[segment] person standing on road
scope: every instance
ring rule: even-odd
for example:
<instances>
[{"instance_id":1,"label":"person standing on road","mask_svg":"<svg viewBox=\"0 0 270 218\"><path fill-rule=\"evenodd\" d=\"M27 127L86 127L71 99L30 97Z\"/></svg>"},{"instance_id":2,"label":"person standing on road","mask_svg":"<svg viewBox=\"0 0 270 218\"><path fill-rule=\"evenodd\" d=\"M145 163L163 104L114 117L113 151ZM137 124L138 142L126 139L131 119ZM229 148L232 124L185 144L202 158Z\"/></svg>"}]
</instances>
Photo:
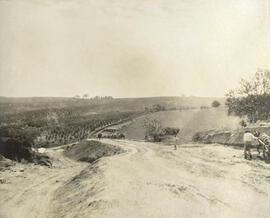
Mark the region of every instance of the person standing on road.
<instances>
[{"instance_id":1,"label":"person standing on road","mask_svg":"<svg viewBox=\"0 0 270 218\"><path fill-rule=\"evenodd\" d=\"M177 136L178 135L175 135L174 144L174 149L177 150L177 146L179 139Z\"/></svg>"},{"instance_id":2,"label":"person standing on road","mask_svg":"<svg viewBox=\"0 0 270 218\"><path fill-rule=\"evenodd\" d=\"M250 130L246 130L243 137L244 145L244 158L247 159L247 155L249 155L249 158L252 159L252 156L250 150L251 146L253 141L257 139L257 137L256 137L252 134Z\"/></svg>"}]
</instances>

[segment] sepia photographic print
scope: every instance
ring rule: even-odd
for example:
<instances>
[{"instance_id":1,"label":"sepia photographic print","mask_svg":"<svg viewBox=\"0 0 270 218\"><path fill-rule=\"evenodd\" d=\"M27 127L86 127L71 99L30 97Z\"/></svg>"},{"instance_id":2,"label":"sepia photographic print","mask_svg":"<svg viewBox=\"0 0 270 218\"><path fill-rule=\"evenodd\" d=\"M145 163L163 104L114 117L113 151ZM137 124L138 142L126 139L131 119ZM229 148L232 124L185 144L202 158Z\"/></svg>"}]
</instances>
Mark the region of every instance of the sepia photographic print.
<instances>
[{"instance_id":1,"label":"sepia photographic print","mask_svg":"<svg viewBox=\"0 0 270 218\"><path fill-rule=\"evenodd\" d=\"M0 0L0 218L221 218L270 218L270 0Z\"/></svg>"}]
</instances>

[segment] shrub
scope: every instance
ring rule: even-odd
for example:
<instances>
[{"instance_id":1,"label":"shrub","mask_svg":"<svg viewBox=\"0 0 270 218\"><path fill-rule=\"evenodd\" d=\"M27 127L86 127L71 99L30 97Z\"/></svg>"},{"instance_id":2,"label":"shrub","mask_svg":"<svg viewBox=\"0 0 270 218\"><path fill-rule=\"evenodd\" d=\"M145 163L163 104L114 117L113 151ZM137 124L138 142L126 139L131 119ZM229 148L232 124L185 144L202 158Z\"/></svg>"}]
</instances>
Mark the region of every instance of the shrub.
<instances>
[{"instance_id":1,"label":"shrub","mask_svg":"<svg viewBox=\"0 0 270 218\"><path fill-rule=\"evenodd\" d=\"M258 120L266 120L270 118L270 113L269 109L270 105L270 71L266 70L259 70L255 73L254 77L249 80L242 79L240 82L240 87L236 89L232 90L226 94L226 105L228 108L228 115L233 114L242 117L247 116L249 122L255 122Z\"/></svg>"},{"instance_id":2,"label":"shrub","mask_svg":"<svg viewBox=\"0 0 270 218\"><path fill-rule=\"evenodd\" d=\"M201 136L199 132L198 132L194 134L192 138L192 141L195 142L199 142L201 140Z\"/></svg>"},{"instance_id":3,"label":"shrub","mask_svg":"<svg viewBox=\"0 0 270 218\"><path fill-rule=\"evenodd\" d=\"M158 142L162 139L160 137L162 134L162 129L160 120L154 119L145 119L144 122L145 134L145 138L149 140L153 140L154 142Z\"/></svg>"},{"instance_id":4,"label":"shrub","mask_svg":"<svg viewBox=\"0 0 270 218\"><path fill-rule=\"evenodd\" d=\"M220 106L220 102L219 102L215 100L215 101L212 102L212 107L219 107Z\"/></svg>"},{"instance_id":5,"label":"shrub","mask_svg":"<svg viewBox=\"0 0 270 218\"><path fill-rule=\"evenodd\" d=\"M180 129L178 128L177 128L165 127L167 128L163 128L162 131L163 135L171 135L175 136L179 133Z\"/></svg>"},{"instance_id":6,"label":"shrub","mask_svg":"<svg viewBox=\"0 0 270 218\"><path fill-rule=\"evenodd\" d=\"M246 127L247 125L247 124L245 120L241 120L239 124L243 127Z\"/></svg>"}]
</instances>

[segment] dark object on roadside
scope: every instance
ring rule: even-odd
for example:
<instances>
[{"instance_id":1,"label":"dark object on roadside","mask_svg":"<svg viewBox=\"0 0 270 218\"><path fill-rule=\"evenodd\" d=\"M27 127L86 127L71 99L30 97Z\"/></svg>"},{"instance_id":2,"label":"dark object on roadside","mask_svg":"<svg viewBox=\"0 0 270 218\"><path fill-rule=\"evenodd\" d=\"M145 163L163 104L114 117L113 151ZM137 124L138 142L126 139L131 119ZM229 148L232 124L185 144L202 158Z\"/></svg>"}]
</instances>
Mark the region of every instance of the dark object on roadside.
<instances>
[{"instance_id":1,"label":"dark object on roadside","mask_svg":"<svg viewBox=\"0 0 270 218\"><path fill-rule=\"evenodd\" d=\"M33 163L45 166L51 167L52 165L52 164L49 157L47 155L36 153L34 153L32 160Z\"/></svg>"},{"instance_id":2,"label":"dark object on roadside","mask_svg":"<svg viewBox=\"0 0 270 218\"><path fill-rule=\"evenodd\" d=\"M162 129L162 134L165 135L170 135L175 136L179 133L180 129L179 128L175 128L167 127Z\"/></svg>"},{"instance_id":3,"label":"dark object on roadside","mask_svg":"<svg viewBox=\"0 0 270 218\"><path fill-rule=\"evenodd\" d=\"M102 133L99 133L98 136L99 141L102 137Z\"/></svg>"},{"instance_id":4,"label":"dark object on roadside","mask_svg":"<svg viewBox=\"0 0 270 218\"><path fill-rule=\"evenodd\" d=\"M6 184L7 182L7 180L2 178L0 178L0 184Z\"/></svg>"},{"instance_id":5,"label":"dark object on roadside","mask_svg":"<svg viewBox=\"0 0 270 218\"><path fill-rule=\"evenodd\" d=\"M16 164L12 161L6 158L1 155L0 156L0 171L7 169L10 167L15 165Z\"/></svg>"},{"instance_id":6,"label":"dark object on roadside","mask_svg":"<svg viewBox=\"0 0 270 218\"><path fill-rule=\"evenodd\" d=\"M0 154L4 157L8 159L20 162L25 161L42 165L49 166L49 167L52 165L50 160L48 156L39 153L32 150L31 145L30 145L26 143L18 141L20 140L10 138L4 141L1 137L0 139Z\"/></svg>"},{"instance_id":7,"label":"dark object on roadside","mask_svg":"<svg viewBox=\"0 0 270 218\"><path fill-rule=\"evenodd\" d=\"M125 139L125 135L123 133L115 132L111 134L106 134L103 136L104 138L117 139Z\"/></svg>"},{"instance_id":8,"label":"dark object on roadside","mask_svg":"<svg viewBox=\"0 0 270 218\"><path fill-rule=\"evenodd\" d=\"M247 124L245 120L241 120L239 124L243 127L247 127Z\"/></svg>"},{"instance_id":9,"label":"dark object on roadside","mask_svg":"<svg viewBox=\"0 0 270 218\"><path fill-rule=\"evenodd\" d=\"M119 136L120 139L125 139L125 136L122 132Z\"/></svg>"},{"instance_id":10,"label":"dark object on roadside","mask_svg":"<svg viewBox=\"0 0 270 218\"><path fill-rule=\"evenodd\" d=\"M255 132L255 134L254 134L258 139L258 143L257 150L260 155L260 149L261 147L263 151L263 157L265 161L265 162L269 162L270 160L270 136L268 136L268 135L264 133L260 134L259 132Z\"/></svg>"},{"instance_id":11,"label":"dark object on roadside","mask_svg":"<svg viewBox=\"0 0 270 218\"><path fill-rule=\"evenodd\" d=\"M31 159L31 149L30 145L22 143L21 141L15 139L9 138L6 140L2 140L4 139L0 138L0 154L4 156L6 158L20 162L22 159L27 160Z\"/></svg>"}]
</instances>

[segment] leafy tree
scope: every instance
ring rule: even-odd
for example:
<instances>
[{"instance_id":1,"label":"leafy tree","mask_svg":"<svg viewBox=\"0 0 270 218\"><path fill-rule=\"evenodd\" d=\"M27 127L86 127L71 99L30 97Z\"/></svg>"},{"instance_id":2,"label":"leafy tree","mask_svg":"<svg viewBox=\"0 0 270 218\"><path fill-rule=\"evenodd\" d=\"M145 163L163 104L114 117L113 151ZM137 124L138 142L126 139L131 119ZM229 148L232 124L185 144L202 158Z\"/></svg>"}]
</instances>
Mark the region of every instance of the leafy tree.
<instances>
[{"instance_id":1,"label":"leafy tree","mask_svg":"<svg viewBox=\"0 0 270 218\"><path fill-rule=\"evenodd\" d=\"M212 107L219 107L220 106L220 102L215 100L215 101L212 102Z\"/></svg>"},{"instance_id":2,"label":"leafy tree","mask_svg":"<svg viewBox=\"0 0 270 218\"><path fill-rule=\"evenodd\" d=\"M145 137L148 138L150 137L151 138L156 142L156 141L160 141L161 140L160 137L162 133L162 128L160 120L154 119L145 119L144 122L145 133Z\"/></svg>"},{"instance_id":3,"label":"leafy tree","mask_svg":"<svg viewBox=\"0 0 270 218\"><path fill-rule=\"evenodd\" d=\"M264 70L258 69L254 76L249 79L241 79L239 88L232 90L226 94L226 105L228 108L228 114L234 114L241 117L246 116L250 122L255 122L258 120L265 120L270 118L270 110L269 112L270 104L270 70Z\"/></svg>"}]
</instances>

